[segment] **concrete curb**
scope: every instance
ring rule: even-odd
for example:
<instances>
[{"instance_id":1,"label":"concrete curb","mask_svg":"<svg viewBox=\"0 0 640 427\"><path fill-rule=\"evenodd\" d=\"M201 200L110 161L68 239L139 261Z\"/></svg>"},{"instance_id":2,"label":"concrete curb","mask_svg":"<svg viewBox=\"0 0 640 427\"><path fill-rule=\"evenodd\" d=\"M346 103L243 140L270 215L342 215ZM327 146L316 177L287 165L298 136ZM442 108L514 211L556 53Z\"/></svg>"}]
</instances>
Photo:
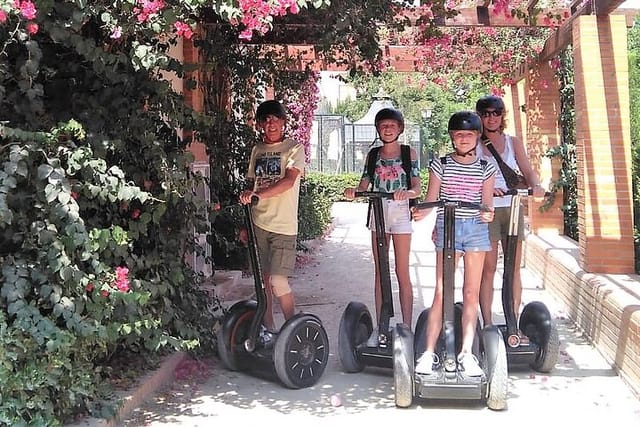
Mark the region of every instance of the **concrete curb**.
<instances>
[{"instance_id":1,"label":"concrete curb","mask_svg":"<svg viewBox=\"0 0 640 427\"><path fill-rule=\"evenodd\" d=\"M158 369L143 376L135 388L125 392L120 396L122 403L118 409L114 417L107 419L92 418L83 420L76 424L69 425L68 427L117 427L121 421L129 417L135 409L162 389L174 380L176 367L189 357L186 352L176 352L164 358Z\"/></svg>"}]
</instances>

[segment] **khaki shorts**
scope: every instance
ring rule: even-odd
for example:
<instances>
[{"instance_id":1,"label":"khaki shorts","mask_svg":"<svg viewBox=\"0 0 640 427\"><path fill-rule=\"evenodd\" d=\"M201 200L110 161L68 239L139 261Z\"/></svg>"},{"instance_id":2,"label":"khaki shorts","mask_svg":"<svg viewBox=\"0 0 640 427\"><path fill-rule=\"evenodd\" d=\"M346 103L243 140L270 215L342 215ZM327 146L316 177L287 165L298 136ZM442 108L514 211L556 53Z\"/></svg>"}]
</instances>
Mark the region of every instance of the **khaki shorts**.
<instances>
[{"instance_id":1,"label":"khaki shorts","mask_svg":"<svg viewBox=\"0 0 640 427\"><path fill-rule=\"evenodd\" d=\"M489 237L491 242L506 240L509 232L510 214L511 209L508 205L507 207L499 207L495 208L494 220L489 223ZM518 240L523 241L525 237L524 232L524 219L522 213L523 210L521 206L520 213L521 213L518 224Z\"/></svg>"},{"instance_id":2,"label":"khaki shorts","mask_svg":"<svg viewBox=\"0 0 640 427\"><path fill-rule=\"evenodd\" d=\"M296 257L296 253L297 235L286 235L269 232L255 226L256 245L258 249L262 272L272 275L278 275L289 276L294 272Z\"/></svg>"}]
</instances>

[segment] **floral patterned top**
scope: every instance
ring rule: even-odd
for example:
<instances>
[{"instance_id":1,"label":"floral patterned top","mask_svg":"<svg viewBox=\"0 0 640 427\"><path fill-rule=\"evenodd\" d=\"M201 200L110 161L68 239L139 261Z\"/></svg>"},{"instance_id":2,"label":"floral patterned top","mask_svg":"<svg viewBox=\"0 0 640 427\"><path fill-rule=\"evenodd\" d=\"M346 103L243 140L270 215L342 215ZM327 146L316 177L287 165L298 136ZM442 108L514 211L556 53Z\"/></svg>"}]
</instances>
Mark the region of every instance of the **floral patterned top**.
<instances>
[{"instance_id":1,"label":"floral patterned top","mask_svg":"<svg viewBox=\"0 0 640 427\"><path fill-rule=\"evenodd\" d=\"M399 189L410 189L410 179L408 179L404 170L401 157L390 159L384 159L379 156L376 162L374 182L372 184L372 191L389 192L394 192ZM418 160L411 160L411 177L419 177ZM365 166L362 178L369 179Z\"/></svg>"}]
</instances>

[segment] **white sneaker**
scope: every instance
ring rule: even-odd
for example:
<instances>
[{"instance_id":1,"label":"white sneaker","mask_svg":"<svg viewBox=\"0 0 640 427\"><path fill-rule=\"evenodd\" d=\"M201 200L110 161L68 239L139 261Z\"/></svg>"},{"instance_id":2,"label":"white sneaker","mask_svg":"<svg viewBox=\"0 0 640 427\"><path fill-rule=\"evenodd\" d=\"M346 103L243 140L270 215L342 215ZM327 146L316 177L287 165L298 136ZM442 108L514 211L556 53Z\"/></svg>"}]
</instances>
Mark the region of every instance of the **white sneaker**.
<instances>
[{"instance_id":1,"label":"white sneaker","mask_svg":"<svg viewBox=\"0 0 640 427\"><path fill-rule=\"evenodd\" d=\"M374 328L370 336L367 341L366 345L369 347L377 347L379 344L379 337L378 328Z\"/></svg>"},{"instance_id":2,"label":"white sneaker","mask_svg":"<svg viewBox=\"0 0 640 427\"><path fill-rule=\"evenodd\" d=\"M457 358L458 364L461 369L465 375L473 377L481 376L485 373L480 366L478 360L475 355L467 352L464 352L459 354Z\"/></svg>"},{"instance_id":3,"label":"white sneaker","mask_svg":"<svg viewBox=\"0 0 640 427\"><path fill-rule=\"evenodd\" d=\"M439 359L437 354L430 352L425 351L419 358L415 367L415 372L419 374L430 375L433 371L433 366L439 364Z\"/></svg>"}]
</instances>

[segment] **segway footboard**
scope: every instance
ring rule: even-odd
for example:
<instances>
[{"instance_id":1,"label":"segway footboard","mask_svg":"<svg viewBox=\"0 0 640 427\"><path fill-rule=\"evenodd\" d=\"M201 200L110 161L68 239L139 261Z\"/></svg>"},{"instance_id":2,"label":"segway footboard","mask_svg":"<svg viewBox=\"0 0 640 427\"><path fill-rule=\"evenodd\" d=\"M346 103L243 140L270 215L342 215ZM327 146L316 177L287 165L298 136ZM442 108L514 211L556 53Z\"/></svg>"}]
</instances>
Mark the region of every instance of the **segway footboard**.
<instances>
[{"instance_id":1,"label":"segway footboard","mask_svg":"<svg viewBox=\"0 0 640 427\"><path fill-rule=\"evenodd\" d=\"M425 399L465 400L470 400L485 401L487 390L487 384L484 377L469 377L460 372L449 373L441 369L437 369L430 375L426 375L416 374L415 396Z\"/></svg>"}]
</instances>

